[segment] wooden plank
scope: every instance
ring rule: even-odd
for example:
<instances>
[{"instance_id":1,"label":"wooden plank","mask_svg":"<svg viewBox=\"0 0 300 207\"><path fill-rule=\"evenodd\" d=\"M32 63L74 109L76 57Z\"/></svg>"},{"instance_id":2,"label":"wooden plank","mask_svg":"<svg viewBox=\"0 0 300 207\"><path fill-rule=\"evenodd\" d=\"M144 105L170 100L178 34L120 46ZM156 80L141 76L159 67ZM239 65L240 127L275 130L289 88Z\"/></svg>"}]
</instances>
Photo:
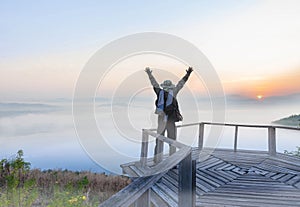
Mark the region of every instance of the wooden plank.
<instances>
[{"instance_id":1,"label":"wooden plank","mask_svg":"<svg viewBox=\"0 0 300 207\"><path fill-rule=\"evenodd\" d=\"M204 135L204 125L205 124L201 123L199 125L199 130L198 145L198 149L201 150L203 149Z\"/></svg>"},{"instance_id":2,"label":"wooden plank","mask_svg":"<svg viewBox=\"0 0 300 207\"><path fill-rule=\"evenodd\" d=\"M165 179L173 185L176 186L177 189L178 183L178 175L174 180L174 177L170 175L171 169L163 178Z\"/></svg>"},{"instance_id":3,"label":"wooden plank","mask_svg":"<svg viewBox=\"0 0 300 207\"><path fill-rule=\"evenodd\" d=\"M192 160L192 207L195 207L196 205L196 160Z\"/></svg>"},{"instance_id":4,"label":"wooden plank","mask_svg":"<svg viewBox=\"0 0 300 207\"><path fill-rule=\"evenodd\" d=\"M177 128L184 127L192 126L196 126L202 123L202 122L199 123L198 121L197 123L193 123L187 124L177 125Z\"/></svg>"},{"instance_id":5,"label":"wooden plank","mask_svg":"<svg viewBox=\"0 0 300 207\"><path fill-rule=\"evenodd\" d=\"M138 174L128 166L126 166L122 168L123 172L123 174L126 174L130 176L131 177L138 177Z\"/></svg>"},{"instance_id":6,"label":"wooden plank","mask_svg":"<svg viewBox=\"0 0 300 207\"><path fill-rule=\"evenodd\" d=\"M136 201L134 205L136 207L142 207L140 206L146 207L150 207L150 191L149 189L145 191Z\"/></svg>"},{"instance_id":7,"label":"wooden plank","mask_svg":"<svg viewBox=\"0 0 300 207\"><path fill-rule=\"evenodd\" d=\"M268 127L268 147L269 153L271 156L275 156L276 154L276 132L274 127Z\"/></svg>"},{"instance_id":8,"label":"wooden plank","mask_svg":"<svg viewBox=\"0 0 300 207\"><path fill-rule=\"evenodd\" d=\"M190 154L191 154L191 147L183 147L185 148L181 148L181 149L170 156L165 160L150 168L150 170L145 171L144 175L142 176L147 176L159 173L160 172L165 172L170 169L177 165L183 158Z\"/></svg>"},{"instance_id":9,"label":"wooden plank","mask_svg":"<svg viewBox=\"0 0 300 207\"><path fill-rule=\"evenodd\" d=\"M286 175L287 174L282 173L278 173L278 174L271 177L272 179L276 180Z\"/></svg>"},{"instance_id":10,"label":"wooden plank","mask_svg":"<svg viewBox=\"0 0 300 207\"><path fill-rule=\"evenodd\" d=\"M131 183L130 184L107 200L100 204L100 207L112 207L110 206L119 207L124 207L128 206L132 204L140 197L160 179L164 174L165 173L160 173L162 174L159 174L147 177L142 177L135 179L135 181Z\"/></svg>"},{"instance_id":11,"label":"wooden plank","mask_svg":"<svg viewBox=\"0 0 300 207\"><path fill-rule=\"evenodd\" d=\"M172 139L168 138L164 136L148 130L146 130L148 134L154 137L155 137L163 142L167 143L175 147L180 148L186 147L188 146L184 144Z\"/></svg>"},{"instance_id":12,"label":"wooden plank","mask_svg":"<svg viewBox=\"0 0 300 207\"><path fill-rule=\"evenodd\" d=\"M142 166L145 166L147 163L148 150L148 146L149 136L146 130L142 130L142 143L141 150L140 161Z\"/></svg>"},{"instance_id":13,"label":"wooden plank","mask_svg":"<svg viewBox=\"0 0 300 207\"><path fill-rule=\"evenodd\" d=\"M158 195L158 194L151 189L150 197L151 199L151 203L156 207L170 207L170 205L159 196Z\"/></svg>"},{"instance_id":14,"label":"wooden plank","mask_svg":"<svg viewBox=\"0 0 300 207\"><path fill-rule=\"evenodd\" d=\"M294 127L283 126L273 125L264 125L248 124L234 124L224 123L208 122L200 122L202 123L210 125L227 126L236 126L240 127L255 128L267 128L271 127L281 129L293 130L300 131L300 128ZM195 124L197 124L196 122Z\"/></svg>"},{"instance_id":15,"label":"wooden plank","mask_svg":"<svg viewBox=\"0 0 300 207\"><path fill-rule=\"evenodd\" d=\"M234 151L236 152L237 151L237 147L238 133L238 126L235 126L235 131L234 144Z\"/></svg>"},{"instance_id":16,"label":"wooden plank","mask_svg":"<svg viewBox=\"0 0 300 207\"><path fill-rule=\"evenodd\" d=\"M295 169L293 166L289 165L285 165L284 163L280 162L274 162L272 163L267 160L263 162L260 164L256 166L262 169L270 171L283 173L290 174L299 174L300 171L297 171L297 166Z\"/></svg>"},{"instance_id":17,"label":"wooden plank","mask_svg":"<svg viewBox=\"0 0 300 207\"><path fill-rule=\"evenodd\" d=\"M201 124L213 125L220 126L231 126L235 127L236 126L240 127L253 128L265 128L272 127L280 129L293 130L300 131L300 128L298 127L293 127L277 125L266 125L248 124L239 124L227 123L209 122L194 122L196 123L192 123L179 125L175 126L178 128L183 127L195 126ZM146 130L152 131L156 131L156 129L148 129Z\"/></svg>"},{"instance_id":18,"label":"wooden plank","mask_svg":"<svg viewBox=\"0 0 300 207\"><path fill-rule=\"evenodd\" d=\"M298 176L295 176L288 181L286 183L290 185L294 185L296 183L300 180L300 175L296 175Z\"/></svg>"},{"instance_id":19,"label":"wooden plank","mask_svg":"<svg viewBox=\"0 0 300 207\"><path fill-rule=\"evenodd\" d=\"M180 162L179 167L179 179L178 184L179 182L178 193L178 206L181 207L191 206L195 205L191 202L193 202L192 188L193 190L192 181L192 160L191 153L187 154L184 159Z\"/></svg>"},{"instance_id":20,"label":"wooden plank","mask_svg":"<svg viewBox=\"0 0 300 207\"><path fill-rule=\"evenodd\" d=\"M213 178L208 175L200 171L197 171L197 173L196 177L198 177L201 183L201 180L203 183L203 181L207 183L214 188L220 187L222 185L218 183L219 182L215 180L217 179L211 179Z\"/></svg>"},{"instance_id":21,"label":"wooden plank","mask_svg":"<svg viewBox=\"0 0 300 207\"><path fill-rule=\"evenodd\" d=\"M263 176L254 174L252 175L248 175L242 176L233 181L228 184L216 189L216 191L212 191L208 193L203 195L200 200L197 201L197 205L201 206L207 204L218 204L223 206L230 205L250 206L249 204L256 206L295 206L299 205L300 199L300 191L295 189L291 186L287 186L282 183L280 183Z\"/></svg>"},{"instance_id":22,"label":"wooden plank","mask_svg":"<svg viewBox=\"0 0 300 207\"><path fill-rule=\"evenodd\" d=\"M204 170L206 171L197 171L197 174L200 175L201 175L207 179L211 180L212 181L218 185L214 185L216 186L220 186L225 184L226 182L225 183L224 179L217 177L210 171L208 170Z\"/></svg>"},{"instance_id":23,"label":"wooden plank","mask_svg":"<svg viewBox=\"0 0 300 207\"><path fill-rule=\"evenodd\" d=\"M156 164L162 161L163 159L163 153L164 145L163 141L162 141L158 139L156 141L156 145L155 147L156 149L154 157L154 163Z\"/></svg>"},{"instance_id":24,"label":"wooden plank","mask_svg":"<svg viewBox=\"0 0 300 207\"><path fill-rule=\"evenodd\" d=\"M274 194L266 196L265 194L243 194L236 192L238 193L226 192L222 193L218 192L209 192L206 197L210 197L214 196L217 197L236 198L243 199L247 199L251 200L252 199L259 200L263 203L267 201L270 203L272 202L277 203L277 201L283 201L283 198L287 198L285 202L298 202L300 201L300 197L281 196L281 194L278 195Z\"/></svg>"},{"instance_id":25,"label":"wooden plank","mask_svg":"<svg viewBox=\"0 0 300 207\"><path fill-rule=\"evenodd\" d=\"M139 167L136 166L138 165L133 165L129 167L131 170L135 172L138 176L139 177L143 177L144 173L143 169L142 171L143 168Z\"/></svg>"},{"instance_id":26,"label":"wooden plank","mask_svg":"<svg viewBox=\"0 0 300 207\"><path fill-rule=\"evenodd\" d=\"M169 181L170 180L165 179L165 175L161 180L160 182L166 186L166 187L172 191L177 195L178 195L178 182L177 185L175 185Z\"/></svg>"},{"instance_id":27,"label":"wooden plank","mask_svg":"<svg viewBox=\"0 0 300 207\"><path fill-rule=\"evenodd\" d=\"M300 181L299 181L293 185L295 187L299 189L300 189Z\"/></svg>"},{"instance_id":28,"label":"wooden plank","mask_svg":"<svg viewBox=\"0 0 300 207\"><path fill-rule=\"evenodd\" d=\"M161 189L167 196L171 198L177 203L178 203L178 194L176 193L172 190L166 185L162 182L157 182L155 185Z\"/></svg>"},{"instance_id":29,"label":"wooden plank","mask_svg":"<svg viewBox=\"0 0 300 207\"><path fill-rule=\"evenodd\" d=\"M278 181L286 183L284 182L286 182L295 176L294 174L284 174L286 175L278 179Z\"/></svg>"},{"instance_id":30,"label":"wooden plank","mask_svg":"<svg viewBox=\"0 0 300 207\"><path fill-rule=\"evenodd\" d=\"M152 189L153 192L157 194L157 196L161 198L161 200L163 200L168 206L173 207L178 207L177 201L176 203L173 199L172 199L161 189L156 185L153 185L151 189Z\"/></svg>"},{"instance_id":31,"label":"wooden plank","mask_svg":"<svg viewBox=\"0 0 300 207\"><path fill-rule=\"evenodd\" d=\"M213 162L201 167L201 169L207 169L215 166L220 164L224 162L223 160L218 159L217 161Z\"/></svg>"},{"instance_id":32,"label":"wooden plank","mask_svg":"<svg viewBox=\"0 0 300 207\"><path fill-rule=\"evenodd\" d=\"M260 189L253 191L247 191L247 194L250 195L254 195L256 196L263 195L267 197L272 196L278 196L279 194L279 192L277 191L273 191L259 190ZM240 195L244 195L245 193L246 192L239 190L241 189L229 188L220 188L216 191L219 193L228 193L234 195L232 194ZM284 191L280 191L280 196L287 197L299 197L299 191L292 191L286 190Z\"/></svg>"},{"instance_id":33,"label":"wooden plank","mask_svg":"<svg viewBox=\"0 0 300 207\"><path fill-rule=\"evenodd\" d=\"M274 157L271 157L264 162L265 163L267 163L273 166L282 167L283 169L287 169L294 172L296 174L300 174L300 160L299 158L295 156L285 155L277 153L278 154Z\"/></svg>"},{"instance_id":34,"label":"wooden plank","mask_svg":"<svg viewBox=\"0 0 300 207\"><path fill-rule=\"evenodd\" d=\"M197 177L196 180L196 187L200 189L201 191L208 192L213 190L216 188L214 188L208 184L202 181Z\"/></svg>"},{"instance_id":35,"label":"wooden plank","mask_svg":"<svg viewBox=\"0 0 300 207\"><path fill-rule=\"evenodd\" d=\"M300 201L289 201L288 199L282 200L275 200L276 197L259 199L259 197L251 198L247 196L243 197L234 197L217 195L215 196L209 196L209 194L204 196L203 195L202 202L206 202L210 203L219 204L222 206L229 206L233 205L244 206L271 207L277 206L279 207L286 206L293 207L291 206L299 207L300 203Z\"/></svg>"},{"instance_id":36,"label":"wooden plank","mask_svg":"<svg viewBox=\"0 0 300 207\"><path fill-rule=\"evenodd\" d=\"M172 170L169 170L167 174L175 180L176 180L178 184L178 169L177 171L174 169L170 169Z\"/></svg>"},{"instance_id":37,"label":"wooden plank","mask_svg":"<svg viewBox=\"0 0 300 207\"><path fill-rule=\"evenodd\" d=\"M220 184L220 182L223 182L225 184L231 181L235 178L237 177L231 178L230 179L228 175L223 172L213 171L208 170L207 172L206 170L206 174L207 174L213 177L218 179Z\"/></svg>"}]
</instances>

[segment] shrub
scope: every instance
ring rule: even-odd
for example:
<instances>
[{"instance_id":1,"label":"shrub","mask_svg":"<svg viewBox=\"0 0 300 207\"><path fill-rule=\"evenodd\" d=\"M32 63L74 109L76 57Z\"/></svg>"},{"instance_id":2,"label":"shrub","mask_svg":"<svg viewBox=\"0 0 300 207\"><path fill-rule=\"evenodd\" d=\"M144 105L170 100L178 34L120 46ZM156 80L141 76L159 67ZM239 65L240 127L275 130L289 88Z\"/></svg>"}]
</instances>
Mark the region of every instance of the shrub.
<instances>
[{"instance_id":1,"label":"shrub","mask_svg":"<svg viewBox=\"0 0 300 207\"><path fill-rule=\"evenodd\" d=\"M74 172L66 170L48 170L42 171L38 169L30 169L30 163L25 161L23 158L23 151L19 150L15 156L10 159L1 159L0 164L0 207L15 206L23 207L36 206L97 206L102 202L126 186L130 183L130 178L123 176L117 176L88 172L90 171Z\"/></svg>"},{"instance_id":2,"label":"shrub","mask_svg":"<svg viewBox=\"0 0 300 207\"><path fill-rule=\"evenodd\" d=\"M285 149L284 154L293 155L291 156L296 156L300 157L300 148L298 145L296 148L296 151L292 151L290 152L286 150Z\"/></svg>"}]
</instances>

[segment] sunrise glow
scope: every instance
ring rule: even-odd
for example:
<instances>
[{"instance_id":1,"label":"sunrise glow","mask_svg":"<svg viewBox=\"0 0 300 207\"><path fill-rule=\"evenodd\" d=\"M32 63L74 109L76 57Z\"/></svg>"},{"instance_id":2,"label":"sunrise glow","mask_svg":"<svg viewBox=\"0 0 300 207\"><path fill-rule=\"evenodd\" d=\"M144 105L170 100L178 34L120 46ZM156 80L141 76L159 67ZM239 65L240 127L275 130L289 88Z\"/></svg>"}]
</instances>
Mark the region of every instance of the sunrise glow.
<instances>
[{"instance_id":1,"label":"sunrise glow","mask_svg":"<svg viewBox=\"0 0 300 207\"><path fill-rule=\"evenodd\" d=\"M262 99L264 97L261 95L257 95L257 99Z\"/></svg>"}]
</instances>

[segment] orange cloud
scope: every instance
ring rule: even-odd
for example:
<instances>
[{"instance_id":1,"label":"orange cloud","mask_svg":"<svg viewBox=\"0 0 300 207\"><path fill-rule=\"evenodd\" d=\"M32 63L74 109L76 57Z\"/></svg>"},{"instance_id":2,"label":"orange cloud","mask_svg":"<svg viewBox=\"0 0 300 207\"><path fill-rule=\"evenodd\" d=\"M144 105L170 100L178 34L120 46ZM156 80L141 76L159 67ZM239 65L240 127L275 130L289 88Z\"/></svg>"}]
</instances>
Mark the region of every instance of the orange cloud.
<instances>
[{"instance_id":1,"label":"orange cloud","mask_svg":"<svg viewBox=\"0 0 300 207\"><path fill-rule=\"evenodd\" d=\"M296 93L300 93L300 69L284 73L276 74L272 75L268 77L244 78L242 79L224 82L224 86L227 93L237 93L245 96L254 97L258 95L269 96L289 94Z\"/></svg>"}]
</instances>

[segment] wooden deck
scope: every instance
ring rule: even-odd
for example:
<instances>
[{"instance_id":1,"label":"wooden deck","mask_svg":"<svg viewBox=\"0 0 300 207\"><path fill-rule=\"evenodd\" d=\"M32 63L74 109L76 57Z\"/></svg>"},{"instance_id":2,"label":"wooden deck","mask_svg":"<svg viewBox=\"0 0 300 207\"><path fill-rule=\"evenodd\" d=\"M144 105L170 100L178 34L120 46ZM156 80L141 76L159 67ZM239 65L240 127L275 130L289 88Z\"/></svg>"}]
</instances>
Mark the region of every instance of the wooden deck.
<instances>
[{"instance_id":1,"label":"wooden deck","mask_svg":"<svg viewBox=\"0 0 300 207\"><path fill-rule=\"evenodd\" d=\"M180 207L209 206L213 207L220 206L251 206L253 207L300 206L300 157L291 156L280 153L276 151L276 128L300 131L300 128L296 128L277 126L249 125L214 123L206 123L202 122L178 126L176 127L186 127L198 125L199 131L198 148L192 148L176 141L155 133L153 130L143 130L140 160L122 165L123 173L133 177L133 182L106 201L99 206L104 207L117 206L152 207ZM234 140L234 144L233 149L213 149L203 148L204 126L207 125L222 125L228 127L235 127ZM268 131L268 151L245 150L239 149L237 143L239 127L253 127L266 128ZM157 137L157 147L163 152L156 155L156 163L153 162L154 158L148 158L148 148L149 136ZM163 150L163 143L171 145L177 148L176 154L168 155Z\"/></svg>"},{"instance_id":2,"label":"wooden deck","mask_svg":"<svg viewBox=\"0 0 300 207\"><path fill-rule=\"evenodd\" d=\"M197 161L196 168L196 206L255 206L259 207L264 206L300 206L300 159L295 157L279 154L276 156L269 156L268 152L250 151L237 151L217 149L205 160L201 162ZM178 206L178 169L175 168L170 170L155 183L151 189L151 201L158 206ZM134 172L136 168L133 164L132 166L126 166L130 173ZM193 149L193 156L194 160L198 156L197 149Z\"/></svg>"}]
</instances>

